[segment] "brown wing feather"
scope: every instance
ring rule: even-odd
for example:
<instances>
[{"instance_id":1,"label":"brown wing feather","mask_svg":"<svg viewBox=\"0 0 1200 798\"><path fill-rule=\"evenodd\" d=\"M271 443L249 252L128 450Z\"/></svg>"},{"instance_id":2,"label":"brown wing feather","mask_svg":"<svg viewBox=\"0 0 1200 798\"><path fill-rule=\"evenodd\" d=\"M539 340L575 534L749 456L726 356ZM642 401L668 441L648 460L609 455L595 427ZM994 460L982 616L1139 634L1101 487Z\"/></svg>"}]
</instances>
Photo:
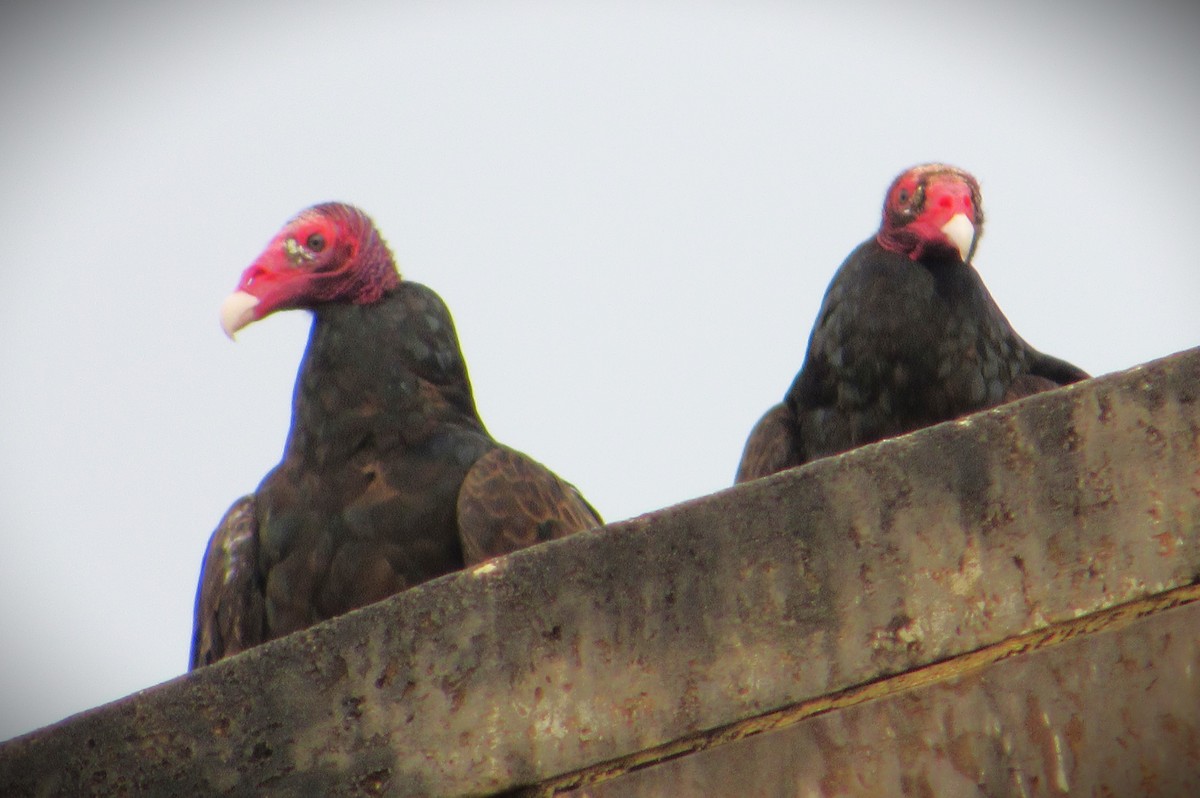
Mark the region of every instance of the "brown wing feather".
<instances>
[{"instance_id":1,"label":"brown wing feather","mask_svg":"<svg viewBox=\"0 0 1200 798\"><path fill-rule=\"evenodd\" d=\"M1003 404L1046 391L1061 387L1059 383L1045 377L1032 374L1021 374L1014 378L1006 390L1001 402Z\"/></svg>"},{"instance_id":2,"label":"brown wing feather","mask_svg":"<svg viewBox=\"0 0 1200 798\"><path fill-rule=\"evenodd\" d=\"M196 601L190 669L209 664L262 642L264 637L264 609L262 588L257 575L258 536L254 497L246 496L234 503L211 536L205 555Z\"/></svg>"},{"instance_id":3,"label":"brown wing feather","mask_svg":"<svg viewBox=\"0 0 1200 798\"><path fill-rule=\"evenodd\" d=\"M601 525L602 520L575 488L529 457L504 446L489 451L473 464L461 487L457 502L457 521L467 566L548 540L558 538Z\"/></svg>"},{"instance_id":4,"label":"brown wing feather","mask_svg":"<svg viewBox=\"0 0 1200 798\"><path fill-rule=\"evenodd\" d=\"M1005 403L1087 379L1091 376L1072 364L1029 348L1030 364L1029 371L1016 376L1006 390L1000 403Z\"/></svg>"},{"instance_id":5,"label":"brown wing feather","mask_svg":"<svg viewBox=\"0 0 1200 798\"><path fill-rule=\"evenodd\" d=\"M795 432L795 419L787 406L781 403L768 410L753 428L745 446L735 479L736 484L759 478L802 464L804 460L796 450L794 441L799 439Z\"/></svg>"}]
</instances>

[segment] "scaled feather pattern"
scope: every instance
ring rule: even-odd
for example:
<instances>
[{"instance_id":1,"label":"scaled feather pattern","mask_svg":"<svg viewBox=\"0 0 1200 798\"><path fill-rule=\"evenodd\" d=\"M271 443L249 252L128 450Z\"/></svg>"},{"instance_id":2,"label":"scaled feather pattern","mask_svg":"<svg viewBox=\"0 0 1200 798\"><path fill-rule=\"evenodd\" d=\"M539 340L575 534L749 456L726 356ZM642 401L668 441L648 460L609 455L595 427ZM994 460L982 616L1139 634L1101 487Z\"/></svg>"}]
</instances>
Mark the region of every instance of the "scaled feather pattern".
<instances>
[{"instance_id":1,"label":"scaled feather pattern","mask_svg":"<svg viewBox=\"0 0 1200 798\"><path fill-rule=\"evenodd\" d=\"M531 458L493 440L480 420L450 312L432 289L400 278L393 258L369 217L355 207L333 202L308 209L289 222L243 274L237 289L222 306L222 325L231 337L241 328L278 310L311 309L314 321L295 387L291 424L282 461L262 481L254 493L235 502L210 538L198 588L190 666L195 668L386 597L452 571L541 542L599 526L602 519L574 487Z\"/></svg>"},{"instance_id":2,"label":"scaled feather pattern","mask_svg":"<svg viewBox=\"0 0 1200 798\"><path fill-rule=\"evenodd\" d=\"M965 171L943 164L924 164L901 173L887 190L880 231L855 249L837 271L822 302L802 367L781 403L767 410L749 435L735 479L737 484L1089 377L1078 367L1034 349L1014 331L971 263L984 223L978 181Z\"/></svg>"}]
</instances>

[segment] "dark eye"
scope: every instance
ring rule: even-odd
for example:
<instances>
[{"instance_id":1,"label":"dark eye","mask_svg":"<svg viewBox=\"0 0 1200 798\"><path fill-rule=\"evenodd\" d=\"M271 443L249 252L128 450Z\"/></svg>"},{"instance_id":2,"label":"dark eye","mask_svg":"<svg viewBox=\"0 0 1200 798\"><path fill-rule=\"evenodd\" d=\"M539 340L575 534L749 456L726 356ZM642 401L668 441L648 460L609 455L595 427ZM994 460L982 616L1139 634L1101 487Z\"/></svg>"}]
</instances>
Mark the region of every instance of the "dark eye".
<instances>
[{"instance_id":1,"label":"dark eye","mask_svg":"<svg viewBox=\"0 0 1200 798\"><path fill-rule=\"evenodd\" d=\"M910 192L905 188L901 188L899 191L897 196L898 200L901 204L905 204L909 201L910 197Z\"/></svg>"},{"instance_id":2,"label":"dark eye","mask_svg":"<svg viewBox=\"0 0 1200 798\"><path fill-rule=\"evenodd\" d=\"M313 233L306 239L306 246L310 251L319 252L323 250L326 244L324 236L319 233Z\"/></svg>"}]
</instances>

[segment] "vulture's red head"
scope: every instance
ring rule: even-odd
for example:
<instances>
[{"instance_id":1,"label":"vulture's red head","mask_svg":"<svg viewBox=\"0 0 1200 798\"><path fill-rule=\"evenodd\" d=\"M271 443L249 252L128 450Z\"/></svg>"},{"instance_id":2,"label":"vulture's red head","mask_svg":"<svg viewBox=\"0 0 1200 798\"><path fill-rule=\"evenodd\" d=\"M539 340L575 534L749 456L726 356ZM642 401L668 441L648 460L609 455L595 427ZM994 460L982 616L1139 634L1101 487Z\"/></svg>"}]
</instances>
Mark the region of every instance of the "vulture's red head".
<instances>
[{"instance_id":1,"label":"vulture's red head","mask_svg":"<svg viewBox=\"0 0 1200 798\"><path fill-rule=\"evenodd\" d=\"M241 328L278 310L313 307L330 302L365 304L377 301L400 281L393 257L368 216L357 208L342 203L327 203L314 206L300 213L285 225L255 261L243 273L236 289L221 305L221 326L231 338Z\"/></svg>"},{"instance_id":2,"label":"vulture's red head","mask_svg":"<svg viewBox=\"0 0 1200 798\"><path fill-rule=\"evenodd\" d=\"M969 264L982 232L984 219L979 186L975 178L963 170L943 164L934 163L917 166L905 171L894 180L885 197L881 227L877 235L878 242L885 249L906 255L914 261L929 257L952 257Z\"/></svg>"}]
</instances>

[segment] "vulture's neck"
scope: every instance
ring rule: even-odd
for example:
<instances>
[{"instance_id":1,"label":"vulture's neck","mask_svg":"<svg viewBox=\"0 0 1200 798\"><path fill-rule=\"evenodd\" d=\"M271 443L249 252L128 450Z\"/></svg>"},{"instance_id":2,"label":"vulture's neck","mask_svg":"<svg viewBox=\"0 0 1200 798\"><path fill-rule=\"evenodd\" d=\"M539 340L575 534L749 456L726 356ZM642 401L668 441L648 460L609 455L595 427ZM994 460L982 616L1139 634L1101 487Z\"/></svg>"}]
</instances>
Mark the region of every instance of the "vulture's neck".
<instances>
[{"instance_id":1,"label":"vulture's neck","mask_svg":"<svg viewBox=\"0 0 1200 798\"><path fill-rule=\"evenodd\" d=\"M317 307L294 392L292 424L284 457L324 462L349 458L359 451L417 446L449 428L484 429L476 410L468 377L451 316L441 299L429 288L405 280L374 303L363 305L331 303Z\"/></svg>"}]
</instances>

